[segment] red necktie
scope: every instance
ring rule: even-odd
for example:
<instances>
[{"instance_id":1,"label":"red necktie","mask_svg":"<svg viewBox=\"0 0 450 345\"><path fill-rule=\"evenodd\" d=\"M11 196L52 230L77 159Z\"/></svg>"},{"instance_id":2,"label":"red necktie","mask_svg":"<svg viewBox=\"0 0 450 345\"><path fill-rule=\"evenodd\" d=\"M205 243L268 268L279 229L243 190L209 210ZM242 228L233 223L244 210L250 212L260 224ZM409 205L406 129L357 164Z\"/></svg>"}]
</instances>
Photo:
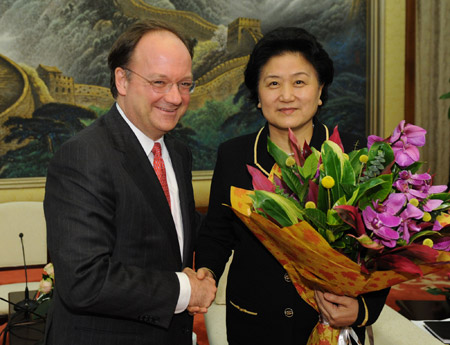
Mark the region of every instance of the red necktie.
<instances>
[{"instance_id":1,"label":"red necktie","mask_svg":"<svg viewBox=\"0 0 450 345\"><path fill-rule=\"evenodd\" d=\"M169 206L171 205L170 200L170 196L166 175L165 165L161 155L161 144L157 142L156 142L153 147L152 152L154 155L154 160L153 167L162 187L168 202Z\"/></svg>"}]
</instances>

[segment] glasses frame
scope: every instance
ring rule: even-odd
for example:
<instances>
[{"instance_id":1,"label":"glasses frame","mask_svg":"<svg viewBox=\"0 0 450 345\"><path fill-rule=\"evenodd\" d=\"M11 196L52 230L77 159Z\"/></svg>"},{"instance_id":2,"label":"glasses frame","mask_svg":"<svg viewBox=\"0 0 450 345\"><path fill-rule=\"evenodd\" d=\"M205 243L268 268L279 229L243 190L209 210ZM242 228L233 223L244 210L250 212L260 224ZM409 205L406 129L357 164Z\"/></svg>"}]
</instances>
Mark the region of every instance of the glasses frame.
<instances>
[{"instance_id":1,"label":"glasses frame","mask_svg":"<svg viewBox=\"0 0 450 345\"><path fill-rule=\"evenodd\" d=\"M180 94L187 95L192 94L195 88L195 82L196 81L192 80L192 84L187 93L184 92L182 88L180 88L180 83L184 83L183 82L171 83L167 83L165 88L160 88L154 84L155 82L130 69L131 68L123 67L121 68L136 75L146 81L156 93L165 94L169 93L172 88L174 84L176 84L179 92Z\"/></svg>"}]
</instances>

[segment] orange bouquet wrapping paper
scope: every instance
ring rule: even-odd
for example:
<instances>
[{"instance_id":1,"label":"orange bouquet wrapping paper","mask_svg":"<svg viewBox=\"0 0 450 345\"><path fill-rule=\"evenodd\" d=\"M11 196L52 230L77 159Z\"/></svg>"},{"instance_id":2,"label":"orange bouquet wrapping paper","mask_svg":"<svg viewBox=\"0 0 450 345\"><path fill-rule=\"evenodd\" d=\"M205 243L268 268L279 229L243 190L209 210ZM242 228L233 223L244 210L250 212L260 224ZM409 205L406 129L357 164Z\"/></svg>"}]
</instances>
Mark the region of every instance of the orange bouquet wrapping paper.
<instances>
[{"instance_id":1,"label":"orange bouquet wrapping paper","mask_svg":"<svg viewBox=\"0 0 450 345\"><path fill-rule=\"evenodd\" d=\"M283 266L288 273L299 294L309 305L318 310L314 297L315 289L353 297L369 292L380 290L417 277L411 274L401 274L391 270L383 271L375 271L368 275L362 273L359 265L344 255L334 250L322 236L308 223L303 221L288 227L281 228L266 218L252 211L252 199L248 196L254 192L238 188L232 187L230 199L232 208L234 212ZM334 345L338 344L340 329L335 329L328 325L318 322L309 338L308 345ZM443 269L450 269L450 253L439 250L437 261L441 264L423 264L419 265L424 275Z\"/></svg>"}]
</instances>

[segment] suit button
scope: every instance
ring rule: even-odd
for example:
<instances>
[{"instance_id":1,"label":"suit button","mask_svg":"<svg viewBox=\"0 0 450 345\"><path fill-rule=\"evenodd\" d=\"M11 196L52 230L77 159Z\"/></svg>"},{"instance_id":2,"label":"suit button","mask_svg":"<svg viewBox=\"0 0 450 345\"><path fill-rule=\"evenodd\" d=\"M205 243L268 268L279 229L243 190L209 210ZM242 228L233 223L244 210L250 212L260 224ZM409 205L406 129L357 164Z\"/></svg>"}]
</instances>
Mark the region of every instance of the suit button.
<instances>
[{"instance_id":1,"label":"suit button","mask_svg":"<svg viewBox=\"0 0 450 345\"><path fill-rule=\"evenodd\" d=\"M284 280L289 283L291 282L291 280L288 273L285 273L284 276Z\"/></svg>"},{"instance_id":2,"label":"suit button","mask_svg":"<svg viewBox=\"0 0 450 345\"><path fill-rule=\"evenodd\" d=\"M293 315L294 314L293 309L289 308L286 308L284 311L284 315L289 318L291 318Z\"/></svg>"}]
</instances>

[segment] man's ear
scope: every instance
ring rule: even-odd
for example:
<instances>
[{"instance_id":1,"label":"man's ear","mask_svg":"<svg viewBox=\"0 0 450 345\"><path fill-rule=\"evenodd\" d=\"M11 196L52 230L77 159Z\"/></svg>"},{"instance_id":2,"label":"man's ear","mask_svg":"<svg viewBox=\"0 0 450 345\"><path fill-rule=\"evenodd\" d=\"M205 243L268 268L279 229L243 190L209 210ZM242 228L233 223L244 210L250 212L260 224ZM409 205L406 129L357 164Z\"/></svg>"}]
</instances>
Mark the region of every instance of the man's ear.
<instances>
[{"instance_id":1,"label":"man's ear","mask_svg":"<svg viewBox=\"0 0 450 345\"><path fill-rule=\"evenodd\" d=\"M117 90L119 95L124 96L126 95L127 91L128 84L128 80L126 72L123 68L119 67L118 66L115 70L115 82Z\"/></svg>"}]
</instances>

